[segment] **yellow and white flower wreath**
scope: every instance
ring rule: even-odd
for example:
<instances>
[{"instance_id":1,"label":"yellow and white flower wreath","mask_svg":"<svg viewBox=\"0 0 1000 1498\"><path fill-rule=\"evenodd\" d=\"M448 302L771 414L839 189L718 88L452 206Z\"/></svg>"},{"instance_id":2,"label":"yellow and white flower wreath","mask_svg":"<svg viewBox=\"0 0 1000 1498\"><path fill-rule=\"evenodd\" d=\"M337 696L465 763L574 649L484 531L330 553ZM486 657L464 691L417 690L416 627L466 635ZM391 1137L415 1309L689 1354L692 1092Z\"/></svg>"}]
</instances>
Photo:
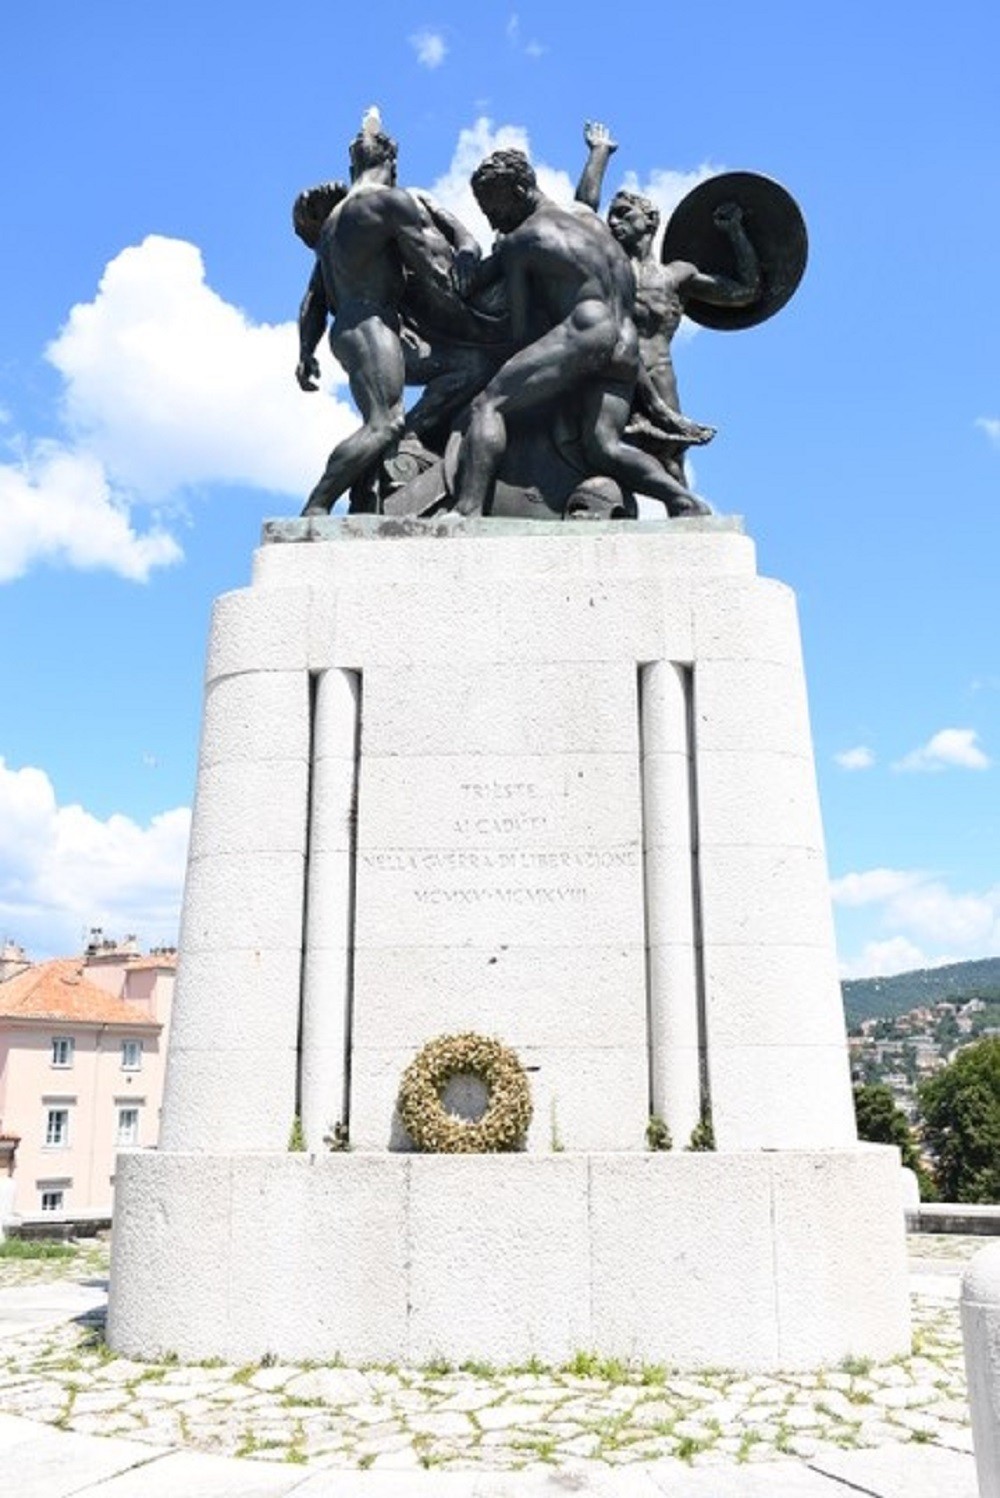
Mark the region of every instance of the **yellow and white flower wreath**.
<instances>
[{"instance_id":1,"label":"yellow and white flower wreath","mask_svg":"<svg viewBox=\"0 0 1000 1498\"><path fill-rule=\"evenodd\" d=\"M399 1115L410 1137L420 1151L436 1153L512 1152L520 1147L532 1117L532 1102L527 1075L515 1052L496 1039L471 1032L437 1037L424 1046L403 1074L398 1100ZM445 1110L442 1096L449 1081L457 1075L473 1075L481 1080L490 1094L486 1110L478 1120L467 1120Z\"/></svg>"}]
</instances>

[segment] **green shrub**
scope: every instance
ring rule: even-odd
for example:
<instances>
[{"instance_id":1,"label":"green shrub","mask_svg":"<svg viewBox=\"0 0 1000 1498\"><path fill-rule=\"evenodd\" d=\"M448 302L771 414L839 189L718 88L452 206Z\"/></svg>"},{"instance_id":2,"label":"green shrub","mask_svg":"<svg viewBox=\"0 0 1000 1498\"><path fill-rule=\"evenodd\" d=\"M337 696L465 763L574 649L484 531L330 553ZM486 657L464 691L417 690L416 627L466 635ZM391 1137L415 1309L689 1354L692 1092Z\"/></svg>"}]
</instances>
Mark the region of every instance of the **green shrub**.
<instances>
[{"instance_id":1,"label":"green shrub","mask_svg":"<svg viewBox=\"0 0 1000 1498\"><path fill-rule=\"evenodd\" d=\"M15 1238L5 1238L0 1243L0 1259L25 1260L57 1260L71 1258L77 1251L73 1246L60 1242Z\"/></svg>"}]
</instances>

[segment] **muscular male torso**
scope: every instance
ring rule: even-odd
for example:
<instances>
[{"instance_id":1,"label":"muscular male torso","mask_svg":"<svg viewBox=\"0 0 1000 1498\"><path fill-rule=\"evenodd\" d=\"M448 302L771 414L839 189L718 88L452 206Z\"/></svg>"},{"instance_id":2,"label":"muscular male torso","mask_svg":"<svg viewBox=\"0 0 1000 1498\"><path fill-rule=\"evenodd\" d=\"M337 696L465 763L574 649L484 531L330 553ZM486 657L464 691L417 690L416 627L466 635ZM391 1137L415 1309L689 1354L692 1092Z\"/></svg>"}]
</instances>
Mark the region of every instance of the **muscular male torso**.
<instances>
[{"instance_id":1,"label":"muscular male torso","mask_svg":"<svg viewBox=\"0 0 1000 1498\"><path fill-rule=\"evenodd\" d=\"M401 231L420 232L421 216L418 206L405 190L382 185L364 184L354 187L328 217L320 233L317 251L329 306L336 308L336 325L338 329L364 315L379 312L394 321L404 286L403 261L398 241Z\"/></svg>"},{"instance_id":2,"label":"muscular male torso","mask_svg":"<svg viewBox=\"0 0 1000 1498\"><path fill-rule=\"evenodd\" d=\"M575 337L586 342L592 350L594 369L606 370L610 362L620 363L626 376L637 355L637 338L633 315L635 284L630 261L608 234L604 225L592 217L574 214L546 202L505 239L501 250L515 281L523 279L530 313L522 332L529 341L564 323Z\"/></svg>"},{"instance_id":3,"label":"muscular male torso","mask_svg":"<svg viewBox=\"0 0 1000 1498\"><path fill-rule=\"evenodd\" d=\"M631 261L636 281L635 320L639 335L641 360L659 394L671 408L677 409L679 401L670 345L682 319L684 308L681 290L684 278L695 269L684 263L678 267L662 265L650 256Z\"/></svg>"}]
</instances>

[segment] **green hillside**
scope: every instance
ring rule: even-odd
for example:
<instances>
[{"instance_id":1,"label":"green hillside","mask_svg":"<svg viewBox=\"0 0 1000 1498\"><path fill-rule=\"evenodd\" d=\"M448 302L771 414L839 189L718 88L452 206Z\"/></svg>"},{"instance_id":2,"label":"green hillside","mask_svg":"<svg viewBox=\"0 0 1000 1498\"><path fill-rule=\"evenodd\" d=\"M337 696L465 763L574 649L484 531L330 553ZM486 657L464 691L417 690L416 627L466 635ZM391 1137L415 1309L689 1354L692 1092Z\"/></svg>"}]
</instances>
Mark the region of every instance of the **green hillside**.
<instances>
[{"instance_id":1,"label":"green hillside","mask_svg":"<svg viewBox=\"0 0 1000 1498\"><path fill-rule=\"evenodd\" d=\"M1000 956L929 969L920 969L889 977L851 980L842 983L842 989L848 1026L850 1030L862 1020L875 1017L893 1018L914 1008L945 1001L967 1000L975 998L1000 1000Z\"/></svg>"}]
</instances>

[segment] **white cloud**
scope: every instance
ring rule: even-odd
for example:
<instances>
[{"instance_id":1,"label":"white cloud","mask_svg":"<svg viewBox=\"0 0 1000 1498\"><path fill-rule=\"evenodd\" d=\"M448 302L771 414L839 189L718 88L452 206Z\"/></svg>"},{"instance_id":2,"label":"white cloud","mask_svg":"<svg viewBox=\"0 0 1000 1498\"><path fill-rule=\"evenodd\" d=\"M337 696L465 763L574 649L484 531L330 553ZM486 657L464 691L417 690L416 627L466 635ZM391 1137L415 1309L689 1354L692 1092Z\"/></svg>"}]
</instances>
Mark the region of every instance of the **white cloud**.
<instances>
[{"instance_id":1,"label":"white cloud","mask_svg":"<svg viewBox=\"0 0 1000 1498\"><path fill-rule=\"evenodd\" d=\"M905 772L936 772L950 767L977 770L987 769L991 762L979 744L977 732L973 729L959 728L946 728L935 733L927 743L912 751L893 764L893 770Z\"/></svg>"},{"instance_id":2,"label":"white cloud","mask_svg":"<svg viewBox=\"0 0 1000 1498\"><path fill-rule=\"evenodd\" d=\"M893 937L886 940L868 942L857 959L841 964L841 975L843 979L887 976L946 963L958 959L946 958L935 962L919 947L904 937Z\"/></svg>"},{"instance_id":3,"label":"white cloud","mask_svg":"<svg viewBox=\"0 0 1000 1498\"><path fill-rule=\"evenodd\" d=\"M420 65L430 69L435 69L443 63L447 55L447 45L443 36L439 33L424 30L410 36L410 43L414 50Z\"/></svg>"},{"instance_id":4,"label":"white cloud","mask_svg":"<svg viewBox=\"0 0 1000 1498\"><path fill-rule=\"evenodd\" d=\"M884 902L927 877L921 871L905 871L882 868L878 868L867 871L851 873L831 881L831 895L835 904L852 907L862 906Z\"/></svg>"},{"instance_id":5,"label":"white cloud","mask_svg":"<svg viewBox=\"0 0 1000 1498\"><path fill-rule=\"evenodd\" d=\"M66 380L65 413L78 445L98 457L113 480L149 501L191 487L223 483L304 495L320 470L331 447L357 423L346 405L322 393L302 394L294 380L297 340L294 324L256 324L207 285L200 250L185 242L151 235L140 245L125 249L108 264L93 302L76 305L47 355ZM303 287L312 266L303 254Z\"/></svg>"},{"instance_id":6,"label":"white cloud","mask_svg":"<svg viewBox=\"0 0 1000 1498\"><path fill-rule=\"evenodd\" d=\"M176 540L157 525L140 535L133 526L128 503L112 491L100 461L91 455L51 444L37 444L19 465L0 465L0 583L20 577L36 562L60 563L81 569L106 568L133 581L146 581L152 569L178 560L182 554Z\"/></svg>"},{"instance_id":7,"label":"white cloud","mask_svg":"<svg viewBox=\"0 0 1000 1498\"><path fill-rule=\"evenodd\" d=\"M65 380L62 409L67 435L58 441L34 442L15 437L8 443L19 459L0 465L0 581L11 580L42 560L80 568L107 568L135 581L182 556L180 546L155 513L146 527L135 519L141 509L212 484L234 484L304 498L332 447L358 424L350 407L327 391L304 395L294 383L297 338L294 324L258 325L207 285L200 251L186 242L151 235L140 245L125 249L107 265L93 302L76 305L46 354ZM328 386L344 380L340 367L327 355ZM303 255L303 284L311 267Z\"/></svg>"},{"instance_id":8,"label":"white cloud","mask_svg":"<svg viewBox=\"0 0 1000 1498\"><path fill-rule=\"evenodd\" d=\"M1000 884L979 892L955 892L944 880L927 872L875 869L848 874L832 882L831 889L835 903L843 907L878 906L878 923L886 935L869 940L858 957L844 963L844 976L865 976L933 966L1000 953Z\"/></svg>"},{"instance_id":9,"label":"white cloud","mask_svg":"<svg viewBox=\"0 0 1000 1498\"><path fill-rule=\"evenodd\" d=\"M868 746L860 745L834 755L835 762L842 768L848 771L859 771L871 768L875 763L875 755Z\"/></svg>"},{"instance_id":10,"label":"white cloud","mask_svg":"<svg viewBox=\"0 0 1000 1498\"><path fill-rule=\"evenodd\" d=\"M994 444L1000 446L1000 418L981 417L976 419L975 425L984 432Z\"/></svg>"},{"instance_id":11,"label":"white cloud","mask_svg":"<svg viewBox=\"0 0 1000 1498\"><path fill-rule=\"evenodd\" d=\"M946 943L970 956L978 956L1000 945L1000 886L980 893L953 893L942 881L918 883L902 890L890 900L886 912L886 919L928 942Z\"/></svg>"},{"instance_id":12,"label":"white cloud","mask_svg":"<svg viewBox=\"0 0 1000 1498\"><path fill-rule=\"evenodd\" d=\"M59 806L49 777L38 768L10 769L0 758L0 918L5 932L37 957L80 950L81 934L93 924L120 932L136 932L145 943L175 942L190 823L189 809L180 807L160 813L146 827L119 813L102 820L78 805Z\"/></svg>"},{"instance_id":13,"label":"white cloud","mask_svg":"<svg viewBox=\"0 0 1000 1498\"><path fill-rule=\"evenodd\" d=\"M548 49L534 37L523 43L520 17L518 13L512 13L509 17L505 27L505 35L510 46L522 52L533 60L540 58Z\"/></svg>"}]
</instances>

